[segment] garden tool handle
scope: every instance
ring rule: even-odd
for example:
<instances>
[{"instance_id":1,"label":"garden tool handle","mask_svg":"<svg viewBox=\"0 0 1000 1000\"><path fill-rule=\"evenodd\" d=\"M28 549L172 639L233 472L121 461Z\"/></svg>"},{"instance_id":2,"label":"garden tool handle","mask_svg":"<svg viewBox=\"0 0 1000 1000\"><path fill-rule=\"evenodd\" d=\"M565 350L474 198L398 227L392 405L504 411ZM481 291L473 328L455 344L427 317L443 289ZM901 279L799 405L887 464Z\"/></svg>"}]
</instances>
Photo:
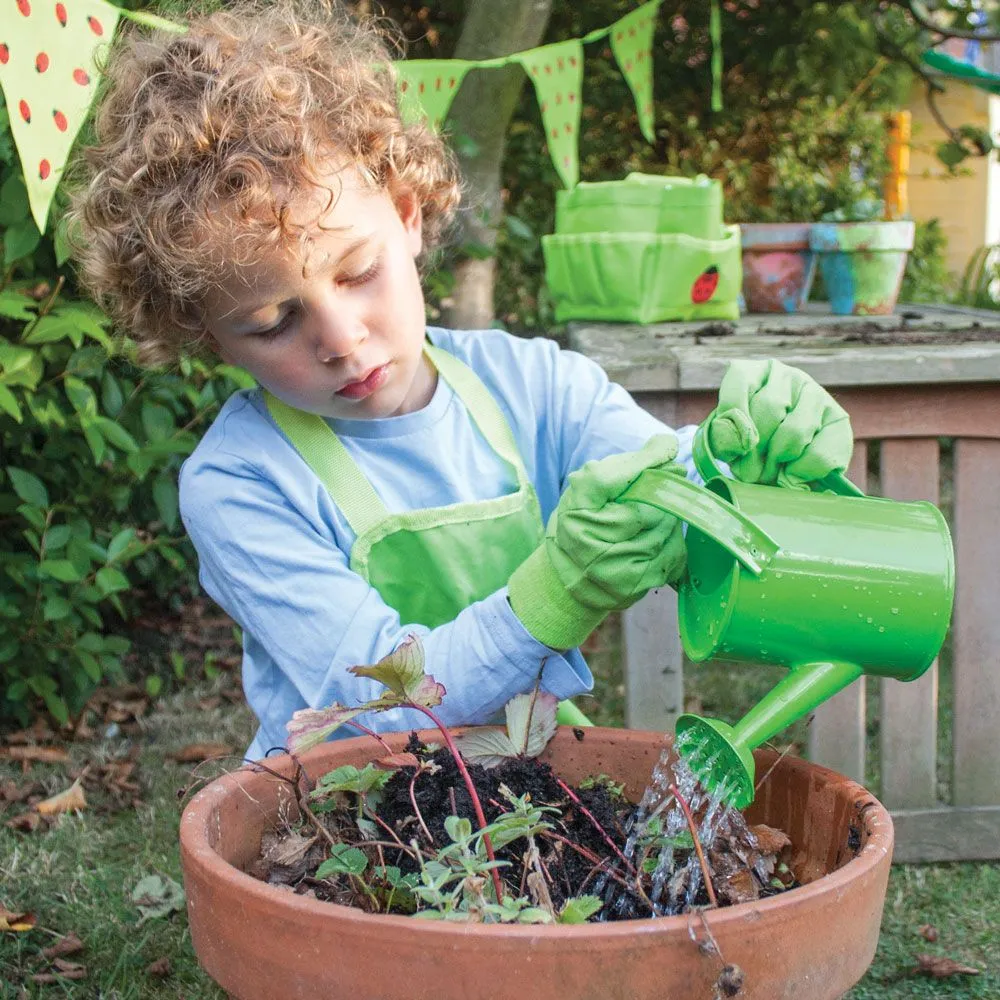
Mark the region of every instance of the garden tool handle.
<instances>
[{"instance_id":1,"label":"garden tool handle","mask_svg":"<svg viewBox=\"0 0 1000 1000\"><path fill-rule=\"evenodd\" d=\"M707 535L728 551L754 575L760 575L779 550L778 544L754 522L731 504L710 490L663 468L646 469L616 500L621 501L647 504L677 518Z\"/></svg>"},{"instance_id":2,"label":"garden tool handle","mask_svg":"<svg viewBox=\"0 0 1000 1000\"><path fill-rule=\"evenodd\" d=\"M708 439L707 428L715 411L697 427L692 444L692 455L697 471L706 482L714 478L723 477L723 473L711 449ZM809 485L813 490L830 492L842 496L864 497L866 494L839 471L834 471Z\"/></svg>"}]
</instances>

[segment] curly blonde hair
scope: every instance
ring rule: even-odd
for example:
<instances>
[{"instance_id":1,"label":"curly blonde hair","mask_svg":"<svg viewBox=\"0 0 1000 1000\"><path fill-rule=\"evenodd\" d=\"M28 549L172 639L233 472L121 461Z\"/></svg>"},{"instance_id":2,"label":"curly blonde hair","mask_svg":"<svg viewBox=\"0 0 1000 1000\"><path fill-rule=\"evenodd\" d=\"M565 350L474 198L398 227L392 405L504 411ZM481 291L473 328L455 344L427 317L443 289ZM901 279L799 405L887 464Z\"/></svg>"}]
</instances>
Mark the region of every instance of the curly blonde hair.
<instances>
[{"instance_id":1,"label":"curly blonde hair","mask_svg":"<svg viewBox=\"0 0 1000 1000\"><path fill-rule=\"evenodd\" d=\"M186 34L126 32L108 58L94 121L94 140L79 157L69 219L80 277L88 293L139 342L139 358L145 365L173 362L184 349L199 353L206 340L200 307L205 294L234 262L249 260L262 249L302 236L288 220L289 200L319 182L332 157L351 162L374 188L409 187L422 205L425 251L437 246L460 198L454 161L439 137L425 125L402 123L387 32L373 23L357 24L335 0L243 0L219 12L191 17Z\"/></svg>"}]
</instances>

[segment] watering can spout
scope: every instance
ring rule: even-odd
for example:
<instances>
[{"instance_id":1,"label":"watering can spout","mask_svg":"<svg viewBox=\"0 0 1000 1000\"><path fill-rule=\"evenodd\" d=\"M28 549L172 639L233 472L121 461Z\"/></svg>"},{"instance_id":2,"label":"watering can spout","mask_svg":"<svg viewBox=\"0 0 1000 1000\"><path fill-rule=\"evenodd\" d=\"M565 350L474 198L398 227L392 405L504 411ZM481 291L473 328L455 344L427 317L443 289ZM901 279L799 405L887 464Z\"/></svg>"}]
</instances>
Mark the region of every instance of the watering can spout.
<instances>
[{"instance_id":1,"label":"watering can spout","mask_svg":"<svg viewBox=\"0 0 1000 1000\"><path fill-rule=\"evenodd\" d=\"M676 725L677 747L704 785L721 793L721 797L737 808L744 808L753 800L755 773L752 751L861 676L864 671L856 664L837 662L817 662L803 665L793 669L755 706L735 726L690 714L681 715Z\"/></svg>"}]
</instances>

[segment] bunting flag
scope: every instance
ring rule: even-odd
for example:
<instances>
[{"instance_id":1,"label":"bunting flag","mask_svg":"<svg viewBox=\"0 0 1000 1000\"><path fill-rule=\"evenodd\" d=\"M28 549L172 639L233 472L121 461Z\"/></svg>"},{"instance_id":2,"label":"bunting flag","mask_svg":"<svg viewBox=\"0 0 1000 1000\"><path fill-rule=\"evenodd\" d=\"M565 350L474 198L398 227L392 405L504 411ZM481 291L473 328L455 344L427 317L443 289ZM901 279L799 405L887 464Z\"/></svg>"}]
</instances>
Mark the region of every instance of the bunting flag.
<instances>
[{"instance_id":1,"label":"bunting flag","mask_svg":"<svg viewBox=\"0 0 1000 1000\"><path fill-rule=\"evenodd\" d=\"M52 200L71 148L95 94L98 74L94 62L95 51L110 40L121 17L164 30L185 32L186 26L143 11L122 10L103 0L3 0L10 9L0 20L0 78L35 223L44 232ZM573 188L579 177L578 139L580 130L583 46L610 37L611 49L633 95L643 137L654 142L652 48L655 20L662 0L650 0L609 26L590 32L586 36L498 58L479 60L402 60L395 63L402 114L409 121L424 116L432 127L439 129L468 70L520 64L531 78L540 108L550 156L564 186ZM713 111L721 109L721 24L718 0L711 0L710 21Z\"/></svg>"},{"instance_id":2,"label":"bunting flag","mask_svg":"<svg viewBox=\"0 0 1000 1000\"><path fill-rule=\"evenodd\" d=\"M613 54L634 97L641 132L648 142L654 143L653 116L652 43L656 17L661 0L654 0L623 17L610 27L610 43Z\"/></svg>"},{"instance_id":3,"label":"bunting flag","mask_svg":"<svg viewBox=\"0 0 1000 1000\"><path fill-rule=\"evenodd\" d=\"M546 134L546 141L551 159L565 187L575 187L579 177L578 140L581 115L581 103L583 48L580 40L576 39L545 46L517 54L514 58L523 66L534 86Z\"/></svg>"},{"instance_id":4,"label":"bunting flag","mask_svg":"<svg viewBox=\"0 0 1000 1000\"><path fill-rule=\"evenodd\" d=\"M406 122L424 117L434 129L438 129L446 116L451 103L469 69L477 66L475 62L452 60L402 60L394 62L402 116Z\"/></svg>"},{"instance_id":5,"label":"bunting flag","mask_svg":"<svg viewBox=\"0 0 1000 1000\"><path fill-rule=\"evenodd\" d=\"M50 206L74 141L94 97L98 76L94 61L95 51L112 38L121 11L104 0L67 0L53 3L46 0L15 0L0 22L0 79L8 111L11 130L19 153L32 214L40 232L45 230Z\"/></svg>"}]
</instances>

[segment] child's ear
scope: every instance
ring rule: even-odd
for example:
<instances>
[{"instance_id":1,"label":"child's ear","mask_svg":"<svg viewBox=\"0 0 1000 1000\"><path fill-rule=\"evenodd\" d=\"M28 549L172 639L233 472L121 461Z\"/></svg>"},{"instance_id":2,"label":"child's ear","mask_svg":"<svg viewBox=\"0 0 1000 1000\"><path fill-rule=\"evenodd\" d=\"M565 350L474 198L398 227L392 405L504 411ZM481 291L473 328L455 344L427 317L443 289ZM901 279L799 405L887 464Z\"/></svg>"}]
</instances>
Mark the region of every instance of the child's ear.
<instances>
[{"instance_id":1,"label":"child's ear","mask_svg":"<svg viewBox=\"0 0 1000 1000\"><path fill-rule=\"evenodd\" d=\"M422 252L422 206L419 199L410 187L399 186L393 193L393 201L407 236L412 255L415 259Z\"/></svg>"}]
</instances>

